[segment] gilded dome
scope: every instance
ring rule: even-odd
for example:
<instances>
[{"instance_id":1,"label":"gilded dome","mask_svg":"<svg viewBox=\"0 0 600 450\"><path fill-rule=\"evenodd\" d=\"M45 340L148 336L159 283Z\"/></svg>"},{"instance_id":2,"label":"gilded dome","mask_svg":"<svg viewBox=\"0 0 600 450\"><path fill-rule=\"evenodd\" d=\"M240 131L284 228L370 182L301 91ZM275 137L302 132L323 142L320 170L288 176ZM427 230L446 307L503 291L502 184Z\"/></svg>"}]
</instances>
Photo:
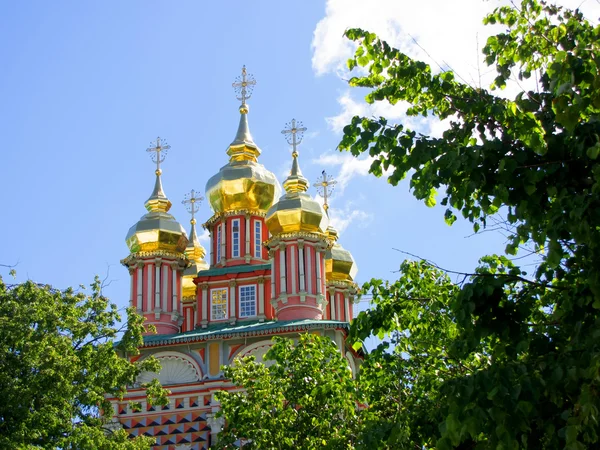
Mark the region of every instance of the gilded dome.
<instances>
[{"instance_id":1,"label":"gilded dome","mask_svg":"<svg viewBox=\"0 0 600 450\"><path fill-rule=\"evenodd\" d=\"M266 169L263 165L258 163L257 159L260 154L260 150L253 140L249 130L247 117L248 106L244 104L240 109L240 121L236 137L229 147L227 153L230 157L229 163L221 168L218 173L209 179L206 185L206 195L214 212L216 213L244 209L266 212L280 195L281 189L279 183L274 174Z\"/></svg>"},{"instance_id":2,"label":"gilded dome","mask_svg":"<svg viewBox=\"0 0 600 450\"><path fill-rule=\"evenodd\" d=\"M329 220L321 204L315 200L306 192L308 188L308 182L303 176L300 170L298 162L298 153L294 150L292 168L288 177L284 183L285 194L267 211L266 224L271 234L275 235L283 233L300 232L309 232L325 234Z\"/></svg>"},{"instance_id":3,"label":"gilded dome","mask_svg":"<svg viewBox=\"0 0 600 450\"><path fill-rule=\"evenodd\" d=\"M190 221L192 225L190 233L190 239L188 245L185 250L186 255L190 261L190 265L185 270L182 279L182 286L183 300L187 301L195 299L196 295L196 286L193 281L197 276L199 271L208 269L209 265L204 259L206 252L204 248L200 243L197 236L195 228L195 218Z\"/></svg>"},{"instance_id":4,"label":"gilded dome","mask_svg":"<svg viewBox=\"0 0 600 450\"><path fill-rule=\"evenodd\" d=\"M126 238L126 242L129 248L132 253L141 252L164 251L168 252L183 253L188 243L188 239L184 229L168 211L171 207L171 203L165 195L162 188L161 177L161 169L156 170L156 180L154 190L152 194L145 204L148 213L141 217L141 219L129 229Z\"/></svg>"},{"instance_id":5,"label":"gilded dome","mask_svg":"<svg viewBox=\"0 0 600 450\"><path fill-rule=\"evenodd\" d=\"M337 230L330 226L327 230L327 234L330 239L334 241L333 247L326 252L325 259L325 264L326 280L345 281L353 282L358 271L357 266L351 253L345 249L337 242L338 236Z\"/></svg>"}]
</instances>

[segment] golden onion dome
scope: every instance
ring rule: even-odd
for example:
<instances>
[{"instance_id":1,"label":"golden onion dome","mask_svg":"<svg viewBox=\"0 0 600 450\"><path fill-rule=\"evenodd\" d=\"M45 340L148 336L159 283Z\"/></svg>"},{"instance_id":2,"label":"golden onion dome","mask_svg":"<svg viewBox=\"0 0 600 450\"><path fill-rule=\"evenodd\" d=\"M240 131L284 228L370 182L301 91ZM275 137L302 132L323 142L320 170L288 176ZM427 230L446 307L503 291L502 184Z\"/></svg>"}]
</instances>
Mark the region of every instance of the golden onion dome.
<instances>
[{"instance_id":1,"label":"golden onion dome","mask_svg":"<svg viewBox=\"0 0 600 450\"><path fill-rule=\"evenodd\" d=\"M270 208L276 199L280 196L281 190L279 183L274 174L257 162L260 150L253 140L249 130L247 114L248 114L248 105L244 104L240 107L240 120L238 130L235 138L228 148L227 153L230 157L229 163L221 168L218 173L209 179L206 185L206 194L214 213L245 209L265 212Z\"/></svg>"},{"instance_id":2,"label":"golden onion dome","mask_svg":"<svg viewBox=\"0 0 600 450\"><path fill-rule=\"evenodd\" d=\"M308 181L303 176L299 167L298 158L298 154L295 150L292 154L293 158L292 168L288 177L284 183L284 188L286 192L267 212L266 223L269 232L273 235L284 233L301 232L308 232L325 234L329 221L328 217L320 203L315 200L306 192L308 188Z\"/></svg>"},{"instance_id":3,"label":"golden onion dome","mask_svg":"<svg viewBox=\"0 0 600 450\"><path fill-rule=\"evenodd\" d=\"M171 203L164 193L161 180L161 170L157 168L155 186L150 198L146 201L145 206L148 211L138 222L129 229L126 238L126 242L129 248L132 253L141 252L145 252L162 251L176 253L183 253L188 244L188 240L185 230L175 219L172 215L168 213Z\"/></svg>"},{"instance_id":4,"label":"golden onion dome","mask_svg":"<svg viewBox=\"0 0 600 450\"><path fill-rule=\"evenodd\" d=\"M358 271L356 263L350 252L342 247L338 242L338 233L336 229L331 226L329 226L327 230L327 235L333 242L333 246L326 252L325 259L325 264L326 280L344 281L353 282Z\"/></svg>"},{"instance_id":5,"label":"golden onion dome","mask_svg":"<svg viewBox=\"0 0 600 450\"><path fill-rule=\"evenodd\" d=\"M197 276L199 271L209 269L209 264L204 259L206 252L204 248L200 243L197 236L195 226L196 220L192 218L189 243L185 250L186 255L190 261L190 265L184 270L182 281L182 286L183 300L193 300L196 296L196 286L193 281Z\"/></svg>"}]
</instances>

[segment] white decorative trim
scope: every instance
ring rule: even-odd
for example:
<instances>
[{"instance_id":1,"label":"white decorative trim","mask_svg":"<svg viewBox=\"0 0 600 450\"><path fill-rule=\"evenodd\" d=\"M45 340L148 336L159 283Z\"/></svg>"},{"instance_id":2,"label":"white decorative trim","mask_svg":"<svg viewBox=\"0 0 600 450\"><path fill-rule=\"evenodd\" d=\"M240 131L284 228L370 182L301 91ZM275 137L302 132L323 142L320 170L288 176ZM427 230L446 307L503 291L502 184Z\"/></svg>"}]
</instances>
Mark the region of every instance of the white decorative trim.
<instances>
[{"instance_id":1,"label":"white decorative trim","mask_svg":"<svg viewBox=\"0 0 600 450\"><path fill-rule=\"evenodd\" d=\"M306 260L307 262L306 269L307 285L306 292L310 294L313 294L314 292L312 288L312 266L311 261L312 257L311 252L312 247L308 246L306 248Z\"/></svg>"},{"instance_id":2,"label":"white decorative trim","mask_svg":"<svg viewBox=\"0 0 600 450\"><path fill-rule=\"evenodd\" d=\"M153 301L152 303L153 295L153 276L154 272L152 262L146 266L148 267L147 274L147 284L146 307L146 312L151 312L153 309Z\"/></svg>"},{"instance_id":3,"label":"white decorative trim","mask_svg":"<svg viewBox=\"0 0 600 450\"><path fill-rule=\"evenodd\" d=\"M158 260L155 266L155 296L154 309L160 309L160 263Z\"/></svg>"},{"instance_id":4,"label":"white decorative trim","mask_svg":"<svg viewBox=\"0 0 600 450\"><path fill-rule=\"evenodd\" d=\"M236 365L235 360L238 358L242 358L248 356L255 356L255 361L264 364L268 367L272 365L274 361L263 361L264 356L274 343L270 340L264 340L252 344L241 349L233 355L230 361L232 365Z\"/></svg>"},{"instance_id":5,"label":"white decorative trim","mask_svg":"<svg viewBox=\"0 0 600 450\"><path fill-rule=\"evenodd\" d=\"M143 371L138 377L138 383L146 383L157 378L163 386L169 385L193 383L201 380L202 374L200 369L193 359L183 353L173 352L163 352L153 355L161 363L161 370L158 372L153 372Z\"/></svg>"},{"instance_id":6,"label":"white decorative trim","mask_svg":"<svg viewBox=\"0 0 600 450\"><path fill-rule=\"evenodd\" d=\"M172 270L172 308L171 308L173 312L177 312L178 310L178 300L177 279L177 271L175 267L173 267Z\"/></svg>"},{"instance_id":7,"label":"white decorative trim","mask_svg":"<svg viewBox=\"0 0 600 450\"><path fill-rule=\"evenodd\" d=\"M162 274L162 307L163 311L167 312L168 310L168 277L169 265L165 264L161 266L163 267Z\"/></svg>"},{"instance_id":8,"label":"white decorative trim","mask_svg":"<svg viewBox=\"0 0 600 450\"><path fill-rule=\"evenodd\" d=\"M318 250L315 253L316 259L315 259L316 281L316 291L317 295L321 295L322 293L322 286L321 265L321 252L322 251Z\"/></svg>"},{"instance_id":9,"label":"white decorative trim","mask_svg":"<svg viewBox=\"0 0 600 450\"><path fill-rule=\"evenodd\" d=\"M295 247L291 245L290 250L290 257L291 287L291 291L292 295L297 293L297 289L296 284L297 286L296 265L296 260Z\"/></svg>"},{"instance_id":10,"label":"white decorative trim","mask_svg":"<svg viewBox=\"0 0 600 450\"><path fill-rule=\"evenodd\" d=\"M279 256L280 256L279 260L280 282L280 294L284 294L287 293L286 270L286 262L285 260L286 256L285 245L279 251Z\"/></svg>"},{"instance_id":11,"label":"white decorative trim","mask_svg":"<svg viewBox=\"0 0 600 450\"><path fill-rule=\"evenodd\" d=\"M300 241L298 245L299 249L298 261L299 263L299 288L300 292L305 292L306 290L305 282L304 261L304 247L302 242L302 246Z\"/></svg>"},{"instance_id":12,"label":"white decorative trim","mask_svg":"<svg viewBox=\"0 0 600 450\"><path fill-rule=\"evenodd\" d=\"M330 295L331 315L331 320L337 320L336 307L336 303L337 299L336 298L336 294L334 290L330 290Z\"/></svg>"},{"instance_id":13,"label":"white decorative trim","mask_svg":"<svg viewBox=\"0 0 600 450\"><path fill-rule=\"evenodd\" d=\"M143 284L142 286L143 280L143 266L138 266L137 271L137 293L136 291L137 302L136 307L138 312L142 312L143 310Z\"/></svg>"}]
</instances>

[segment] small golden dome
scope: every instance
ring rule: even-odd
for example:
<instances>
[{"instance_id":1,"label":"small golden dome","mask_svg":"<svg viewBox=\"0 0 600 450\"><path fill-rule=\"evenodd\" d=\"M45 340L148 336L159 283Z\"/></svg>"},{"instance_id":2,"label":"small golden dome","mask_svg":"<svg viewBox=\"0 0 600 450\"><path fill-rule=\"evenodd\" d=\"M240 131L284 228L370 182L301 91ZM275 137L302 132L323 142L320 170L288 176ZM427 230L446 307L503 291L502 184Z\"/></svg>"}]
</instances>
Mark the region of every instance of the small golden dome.
<instances>
[{"instance_id":1,"label":"small golden dome","mask_svg":"<svg viewBox=\"0 0 600 450\"><path fill-rule=\"evenodd\" d=\"M356 263L351 253L345 249L337 242L338 238L338 233L336 229L330 226L327 230L327 235L334 243L332 247L326 252L325 259L325 264L326 280L345 281L353 282L358 271Z\"/></svg>"},{"instance_id":2,"label":"small golden dome","mask_svg":"<svg viewBox=\"0 0 600 450\"><path fill-rule=\"evenodd\" d=\"M146 208L149 212L143 216L138 222L129 229L126 237L126 241L131 253L143 252L162 251L178 253L183 253L188 243L188 239L184 229L168 211L171 207L171 203L166 196L163 191L161 180L161 170L157 168L155 186L152 194L145 204Z\"/></svg>"},{"instance_id":3,"label":"small golden dome","mask_svg":"<svg viewBox=\"0 0 600 450\"><path fill-rule=\"evenodd\" d=\"M281 189L278 181L273 173L257 162L260 150L253 140L249 130L247 117L248 105L244 104L240 109L240 121L236 137L227 150L230 160L228 164L222 167L218 173L209 179L206 185L206 195L214 212L216 213L244 209L266 212L280 195Z\"/></svg>"},{"instance_id":4,"label":"small golden dome","mask_svg":"<svg viewBox=\"0 0 600 450\"><path fill-rule=\"evenodd\" d=\"M209 265L204 259L206 252L204 248L200 243L197 236L195 228L195 218L190 221L192 225L190 233L190 239L188 245L185 250L186 255L190 261L190 265L184 270L182 281L182 292L184 301L189 301L195 299L196 295L196 286L193 281L197 276L199 271L208 269Z\"/></svg>"},{"instance_id":5,"label":"small golden dome","mask_svg":"<svg viewBox=\"0 0 600 450\"><path fill-rule=\"evenodd\" d=\"M272 206L267 213L266 224L271 234L275 235L283 233L299 232L301 231L325 234L329 220L322 206L307 193L308 185L308 181L303 176L299 167L298 160L298 153L294 150L292 168L288 177L284 183L284 187L286 194L281 197L279 201Z\"/></svg>"}]
</instances>

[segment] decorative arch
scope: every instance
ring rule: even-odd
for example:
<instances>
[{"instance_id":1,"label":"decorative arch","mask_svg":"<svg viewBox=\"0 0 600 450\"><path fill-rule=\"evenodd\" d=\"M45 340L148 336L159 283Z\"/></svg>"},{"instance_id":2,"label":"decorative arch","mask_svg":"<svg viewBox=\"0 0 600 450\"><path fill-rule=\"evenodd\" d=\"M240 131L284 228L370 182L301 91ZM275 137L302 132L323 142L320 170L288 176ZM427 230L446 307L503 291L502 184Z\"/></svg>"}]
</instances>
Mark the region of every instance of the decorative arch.
<instances>
[{"instance_id":1,"label":"decorative arch","mask_svg":"<svg viewBox=\"0 0 600 450\"><path fill-rule=\"evenodd\" d=\"M256 362L260 362L264 364L268 367L272 365L275 361L263 361L264 356L274 343L270 340L263 340L242 348L232 357L231 364L235 366L235 359L248 356L255 356Z\"/></svg>"},{"instance_id":2,"label":"decorative arch","mask_svg":"<svg viewBox=\"0 0 600 450\"><path fill-rule=\"evenodd\" d=\"M189 356L183 353L170 351L155 353L153 356L158 359L161 365L161 370L158 372L143 371L138 377L138 383L147 383L157 378L163 386L178 384L186 384L200 381L202 376L201 370L197 363Z\"/></svg>"}]
</instances>

